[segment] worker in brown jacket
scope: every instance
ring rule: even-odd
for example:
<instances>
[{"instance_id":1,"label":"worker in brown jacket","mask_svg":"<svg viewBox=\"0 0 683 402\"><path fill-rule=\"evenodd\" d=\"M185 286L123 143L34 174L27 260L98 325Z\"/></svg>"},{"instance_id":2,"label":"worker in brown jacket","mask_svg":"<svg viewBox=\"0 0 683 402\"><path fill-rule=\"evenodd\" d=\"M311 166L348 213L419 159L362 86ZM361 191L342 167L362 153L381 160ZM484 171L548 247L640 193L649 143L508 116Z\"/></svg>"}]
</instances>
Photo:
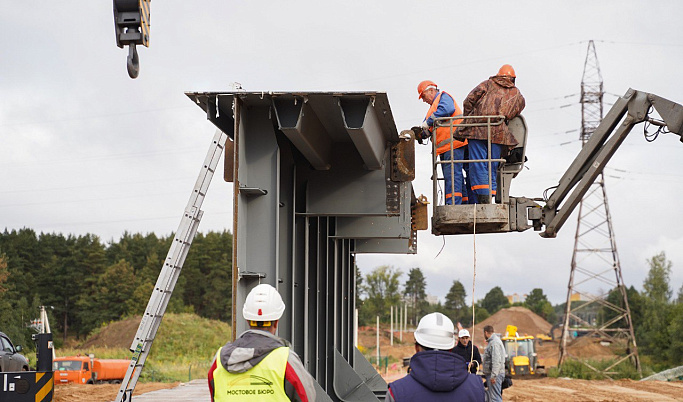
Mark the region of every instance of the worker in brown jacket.
<instances>
[{"instance_id":1,"label":"worker in brown jacket","mask_svg":"<svg viewBox=\"0 0 683 402\"><path fill-rule=\"evenodd\" d=\"M505 123L498 125L491 126L491 159L499 159L518 143L505 124L511 119L519 115L525 106L525 100L515 83L516 75L513 67L507 64L501 67L497 75L491 77L472 90L463 103L463 116L494 116L501 115L505 117ZM491 203L491 196L496 194L496 179L498 162L492 162L491 167L491 188L489 188L488 162L470 162L469 167L471 189L476 194L478 203ZM469 160L480 160L488 158L488 130L486 125L472 127L460 127L453 136L458 140L463 141L467 139L469 143ZM465 123L485 123L486 119L467 119Z\"/></svg>"}]
</instances>

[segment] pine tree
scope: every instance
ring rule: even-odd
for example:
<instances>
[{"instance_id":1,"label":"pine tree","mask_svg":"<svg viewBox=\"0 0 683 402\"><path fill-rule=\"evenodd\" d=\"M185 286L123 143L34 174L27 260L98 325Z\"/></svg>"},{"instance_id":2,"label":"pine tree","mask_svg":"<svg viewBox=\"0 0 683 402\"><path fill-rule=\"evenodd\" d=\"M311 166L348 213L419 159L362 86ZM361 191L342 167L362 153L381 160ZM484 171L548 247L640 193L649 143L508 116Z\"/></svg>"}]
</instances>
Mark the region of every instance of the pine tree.
<instances>
[{"instance_id":1,"label":"pine tree","mask_svg":"<svg viewBox=\"0 0 683 402\"><path fill-rule=\"evenodd\" d=\"M471 312L468 311L466 300L467 295L463 284L458 280L454 280L450 289L445 298L444 308L446 309L448 315L450 315L454 322L459 322L463 323L467 321L471 321Z\"/></svg>"},{"instance_id":2,"label":"pine tree","mask_svg":"<svg viewBox=\"0 0 683 402\"><path fill-rule=\"evenodd\" d=\"M419 318L425 314L426 300L426 281L424 276L419 267L409 269L408 278L404 285L404 292L406 299L410 301L412 312L412 318L414 323L418 322Z\"/></svg>"}]
</instances>

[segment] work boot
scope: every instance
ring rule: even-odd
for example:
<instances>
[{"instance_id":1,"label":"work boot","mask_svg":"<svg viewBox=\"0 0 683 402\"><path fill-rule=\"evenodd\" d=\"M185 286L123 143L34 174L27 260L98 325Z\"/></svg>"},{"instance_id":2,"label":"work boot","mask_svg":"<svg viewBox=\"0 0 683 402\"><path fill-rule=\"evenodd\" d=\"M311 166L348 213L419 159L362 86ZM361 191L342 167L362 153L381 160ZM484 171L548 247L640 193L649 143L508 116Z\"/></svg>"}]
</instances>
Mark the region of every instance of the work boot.
<instances>
[{"instance_id":1,"label":"work boot","mask_svg":"<svg viewBox=\"0 0 683 402\"><path fill-rule=\"evenodd\" d=\"M477 194L477 200L478 204L490 204L491 202L491 196L489 195L485 195Z\"/></svg>"}]
</instances>

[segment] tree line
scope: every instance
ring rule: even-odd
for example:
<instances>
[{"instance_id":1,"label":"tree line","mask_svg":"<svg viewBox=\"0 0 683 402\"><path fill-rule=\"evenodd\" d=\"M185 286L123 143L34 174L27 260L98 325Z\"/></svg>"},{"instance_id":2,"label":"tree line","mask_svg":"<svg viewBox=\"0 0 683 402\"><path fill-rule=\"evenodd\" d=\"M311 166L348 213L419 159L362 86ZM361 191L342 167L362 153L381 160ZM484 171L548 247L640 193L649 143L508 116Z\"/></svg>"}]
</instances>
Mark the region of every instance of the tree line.
<instances>
[{"instance_id":1,"label":"tree line","mask_svg":"<svg viewBox=\"0 0 683 402\"><path fill-rule=\"evenodd\" d=\"M443 302L439 301L435 304L429 304L426 299L426 290L427 282L420 268L416 267L410 269L401 290L401 278L404 273L393 267L385 265L376 268L363 277L358 269L356 275L358 292L357 305L359 309L359 325L370 325L375 322L376 316L380 316L381 322L388 322L389 318L387 314L391 305L398 306L400 302L408 305L408 319L415 325L423 315L437 311L446 314L455 322L459 322L465 327L469 326L472 321L472 306L468 302L467 292L462 282L458 279L454 280ZM527 296L525 302L511 304L500 287L497 286L488 291L484 298L475 302L474 309L475 323L481 322L501 309L516 305L527 307L550 322L554 322L557 314L541 288L533 289Z\"/></svg>"},{"instance_id":2,"label":"tree line","mask_svg":"<svg viewBox=\"0 0 683 402\"><path fill-rule=\"evenodd\" d=\"M112 321L143 313L155 284L173 237L124 233L119 240L104 242L96 235L88 234L78 236L36 232L30 229L0 232L0 331L7 333L17 343L30 347L32 330L26 326L33 319L38 317L38 305L53 306L47 311L56 341L65 339L68 335L83 338L97 328ZM356 267L357 303L360 325L373 325L378 314L383 322L389 322L390 305L397 306L402 302L407 304L409 322L413 325L425 314L438 310L467 327L472 320L472 309L465 286L458 278L454 280L442 302L432 305L426 302L426 279L419 266L409 269L406 279L402 281L403 272L385 264L364 275ZM637 342L641 353L652 357L652 363L683 362L683 286L675 297L670 286L672 265L663 252L646 261L650 270L640 292L632 286L626 289ZM196 235L167 310L171 312L192 312L202 317L230 322L232 293L232 233L224 231ZM560 322L564 313L564 303L552 307L542 289L536 288L530 291L522 305L537 313L552 324ZM476 323L511 305L500 286L496 286L474 305ZM608 322L615 317L615 311L597 306L594 312L598 324ZM607 296L607 302L623 307L621 293L615 288ZM625 326L622 321L612 326Z\"/></svg>"},{"instance_id":3,"label":"tree line","mask_svg":"<svg viewBox=\"0 0 683 402\"><path fill-rule=\"evenodd\" d=\"M133 315L143 314L174 236L157 237L153 232L147 235L124 233L118 241L103 242L98 236L90 234L75 236L50 233L37 233L29 228L0 232L0 330L8 334L16 343L31 347L32 343L30 336L33 332L26 324L38 317L38 306L47 306L52 331L56 341L65 340L68 335L81 339L100 326ZM170 312L191 312L206 318L230 321L232 292L232 233L225 231L219 232L198 233L188 254L167 309Z\"/></svg>"},{"instance_id":4,"label":"tree line","mask_svg":"<svg viewBox=\"0 0 683 402\"><path fill-rule=\"evenodd\" d=\"M649 270L641 292L631 286L626 289L635 335L640 354L648 365L660 368L679 365L683 360L683 285L675 298L670 285L672 263L666 259L666 253L662 252L647 260ZM387 324L390 319L390 306L408 305L408 319L414 326L423 315L436 311L446 314L455 322L460 322L466 328L472 323L472 305L468 303L467 290L460 280L454 280L442 303L430 304L426 301L426 280L419 266L409 269L407 277L401 284L403 272L391 266L385 265L377 267L363 276L356 267L357 295L357 305L359 309L359 325L374 325L377 316ZM528 293L525 302L510 304L501 287L497 286L488 291L484 298L474 302L475 323L481 322L501 309L516 305L528 308L552 324L561 324L564 315L565 303L552 306L541 288L534 288ZM598 325L612 321L618 315L613 309L597 304L590 311ZM624 303L621 292L616 288L607 293L606 302L624 309ZM609 326L615 328L623 328L627 326L623 319Z\"/></svg>"}]
</instances>

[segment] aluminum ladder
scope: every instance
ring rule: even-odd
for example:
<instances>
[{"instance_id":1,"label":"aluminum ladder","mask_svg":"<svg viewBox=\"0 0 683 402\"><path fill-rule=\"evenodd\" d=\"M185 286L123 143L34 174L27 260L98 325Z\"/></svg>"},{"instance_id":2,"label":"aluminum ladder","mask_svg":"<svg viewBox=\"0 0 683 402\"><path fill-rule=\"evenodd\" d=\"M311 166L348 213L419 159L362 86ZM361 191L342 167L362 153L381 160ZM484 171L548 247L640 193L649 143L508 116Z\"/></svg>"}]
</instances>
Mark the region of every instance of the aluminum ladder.
<instances>
[{"instance_id":1,"label":"aluminum ladder","mask_svg":"<svg viewBox=\"0 0 683 402\"><path fill-rule=\"evenodd\" d=\"M116 398L114 402L126 402L131 401L133 392L149 353L185 260L203 214L200 209L222 153L228 136L218 129L215 134L183 215L149 301L130 349L133 354L128 368Z\"/></svg>"}]
</instances>

